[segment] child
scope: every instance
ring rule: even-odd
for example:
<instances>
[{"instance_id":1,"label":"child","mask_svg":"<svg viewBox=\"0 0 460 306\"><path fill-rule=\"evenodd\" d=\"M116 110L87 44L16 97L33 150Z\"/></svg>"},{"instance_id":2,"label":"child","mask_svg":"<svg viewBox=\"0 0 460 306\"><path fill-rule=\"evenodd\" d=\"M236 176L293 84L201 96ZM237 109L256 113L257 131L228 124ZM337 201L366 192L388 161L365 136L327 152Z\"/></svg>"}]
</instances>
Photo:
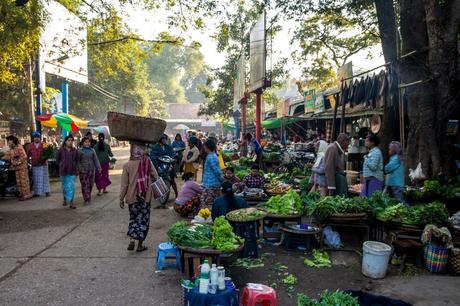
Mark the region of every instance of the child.
<instances>
[{"instance_id":1,"label":"child","mask_svg":"<svg viewBox=\"0 0 460 306\"><path fill-rule=\"evenodd\" d=\"M248 188L256 188L263 189L265 183L265 179L264 178L259 172L259 166L255 163L251 168L251 173L244 178L242 182L243 185Z\"/></svg>"}]
</instances>

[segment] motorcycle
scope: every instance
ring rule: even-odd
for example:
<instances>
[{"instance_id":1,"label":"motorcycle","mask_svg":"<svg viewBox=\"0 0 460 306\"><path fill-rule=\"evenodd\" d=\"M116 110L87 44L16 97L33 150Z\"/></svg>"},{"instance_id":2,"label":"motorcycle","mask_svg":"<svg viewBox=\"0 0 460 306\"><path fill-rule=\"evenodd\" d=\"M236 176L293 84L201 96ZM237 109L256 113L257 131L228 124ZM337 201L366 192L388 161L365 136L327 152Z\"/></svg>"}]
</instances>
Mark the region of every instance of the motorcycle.
<instances>
[{"instance_id":1,"label":"motorcycle","mask_svg":"<svg viewBox=\"0 0 460 306\"><path fill-rule=\"evenodd\" d=\"M18 190L16 179L15 170L13 169L10 161L0 159L0 197L10 196L19 197L20 195L19 188ZM31 168L32 168L30 164L28 164L30 185L32 189L32 173Z\"/></svg>"},{"instance_id":2,"label":"motorcycle","mask_svg":"<svg viewBox=\"0 0 460 306\"><path fill-rule=\"evenodd\" d=\"M162 157L158 157L155 161L156 171L157 169L158 174L163 180L168 190L165 194L165 195L159 198L159 201L161 206L165 206L167 202L169 199L172 181L172 175L175 165L175 159L168 156L160 156Z\"/></svg>"}]
</instances>

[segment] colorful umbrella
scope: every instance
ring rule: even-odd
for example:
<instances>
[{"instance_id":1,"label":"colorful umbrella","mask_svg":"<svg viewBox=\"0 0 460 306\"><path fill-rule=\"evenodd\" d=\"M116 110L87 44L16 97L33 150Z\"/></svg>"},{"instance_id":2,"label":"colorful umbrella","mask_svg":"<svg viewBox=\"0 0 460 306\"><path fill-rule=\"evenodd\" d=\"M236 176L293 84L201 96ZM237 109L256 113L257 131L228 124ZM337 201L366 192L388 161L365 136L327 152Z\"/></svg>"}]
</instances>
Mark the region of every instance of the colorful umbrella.
<instances>
[{"instance_id":1,"label":"colorful umbrella","mask_svg":"<svg viewBox=\"0 0 460 306\"><path fill-rule=\"evenodd\" d=\"M37 115L36 118L37 121L40 121L43 126L53 128L57 127L58 124L65 130L69 132L76 132L80 128L86 128L88 125L88 121L83 120L75 116L69 114L63 113L55 113L53 114L49 114Z\"/></svg>"}]
</instances>

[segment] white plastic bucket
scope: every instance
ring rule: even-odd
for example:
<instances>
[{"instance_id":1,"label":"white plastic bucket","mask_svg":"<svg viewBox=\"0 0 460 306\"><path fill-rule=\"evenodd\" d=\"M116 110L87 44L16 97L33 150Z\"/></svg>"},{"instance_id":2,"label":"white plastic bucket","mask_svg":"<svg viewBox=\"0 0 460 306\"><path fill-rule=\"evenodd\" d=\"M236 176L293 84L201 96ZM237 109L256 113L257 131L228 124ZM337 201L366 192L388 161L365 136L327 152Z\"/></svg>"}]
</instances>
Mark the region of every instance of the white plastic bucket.
<instances>
[{"instance_id":1,"label":"white plastic bucket","mask_svg":"<svg viewBox=\"0 0 460 306\"><path fill-rule=\"evenodd\" d=\"M387 270L388 264L392 250L391 246L380 242L372 241L367 241L363 243L362 274L366 276L371 278L376 279L384 278Z\"/></svg>"}]
</instances>

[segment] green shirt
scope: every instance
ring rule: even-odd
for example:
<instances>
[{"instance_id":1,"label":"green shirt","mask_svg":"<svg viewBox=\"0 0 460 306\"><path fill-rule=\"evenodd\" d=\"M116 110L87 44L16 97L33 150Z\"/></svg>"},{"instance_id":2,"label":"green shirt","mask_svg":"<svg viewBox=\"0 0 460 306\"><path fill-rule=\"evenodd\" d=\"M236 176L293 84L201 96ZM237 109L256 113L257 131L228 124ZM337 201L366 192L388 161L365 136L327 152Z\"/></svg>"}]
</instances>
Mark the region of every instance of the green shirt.
<instances>
[{"instance_id":1,"label":"green shirt","mask_svg":"<svg viewBox=\"0 0 460 306\"><path fill-rule=\"evenodd\" d=\"M97 143L94 147L94 149L96 152L97 157L100 163L101 164L110 162L110 158L113 157L113 154L109 145L108 144L104 144L104 150L102 151L99 150L98 145Z\"/></svg>"}]
</instances>

